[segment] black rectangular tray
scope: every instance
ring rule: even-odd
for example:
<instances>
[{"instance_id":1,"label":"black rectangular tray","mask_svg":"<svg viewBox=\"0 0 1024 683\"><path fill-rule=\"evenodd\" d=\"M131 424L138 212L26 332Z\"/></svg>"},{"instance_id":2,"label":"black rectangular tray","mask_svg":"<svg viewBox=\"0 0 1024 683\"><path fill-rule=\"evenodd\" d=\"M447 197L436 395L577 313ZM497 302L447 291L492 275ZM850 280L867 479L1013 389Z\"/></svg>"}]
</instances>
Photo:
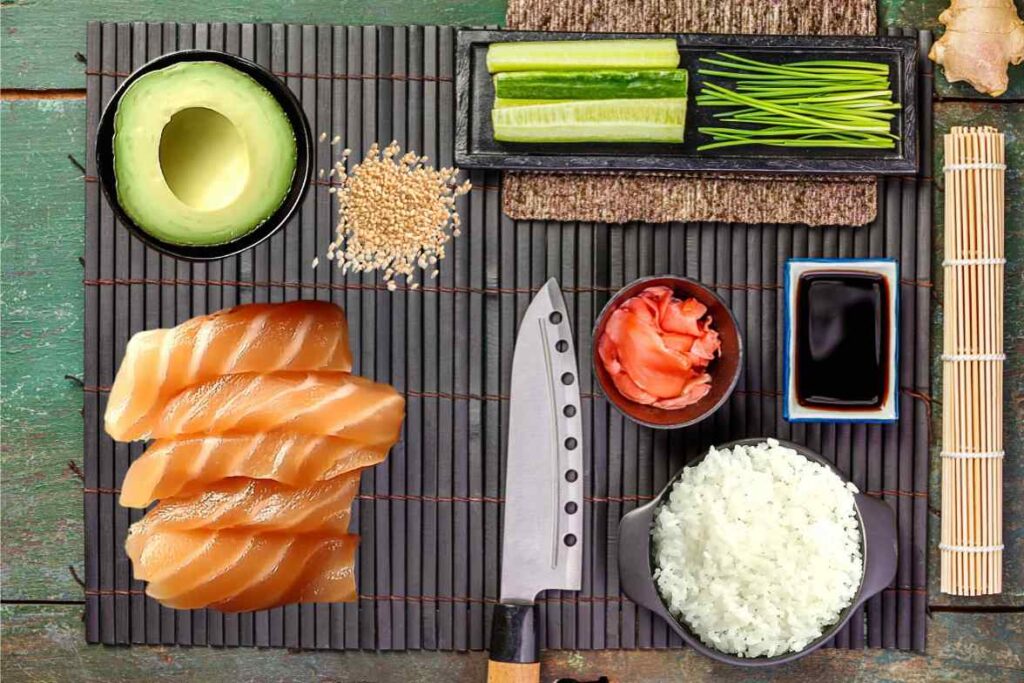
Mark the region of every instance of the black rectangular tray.
<instances>
[{"instance_id":1,"label":"black rectangular tray","mask_svg":"<svg viewBox=\"0 0 1024 683\"><path fill-rule=\"evenodd\" d=\"M561 171L711 171L846 174L904 174L918 171L917 113L917 72L918 50L916 39L909 37L849 37L588 33L478 30L460 30L457 37L456 73L457 107L455 162L461 167ZM673 37L678 41L682 67L690 73L685 141L681 144L653 143L505 143L494 140L490 114L494 98L493 82L486 68L486 50L492 42ZM813 150L771 147L734 147L698 152L697 147L710 139L697 131L698 127L715 124L711 111L697 106L694 100L705 79L698 72L698 59L723 50L770 62L797 59L856 59L882 62L891 65L893 95L902 106L894 120L894 129L901 137L894 150L836 149L817 148Z\"/></svg>"}]
</instances>

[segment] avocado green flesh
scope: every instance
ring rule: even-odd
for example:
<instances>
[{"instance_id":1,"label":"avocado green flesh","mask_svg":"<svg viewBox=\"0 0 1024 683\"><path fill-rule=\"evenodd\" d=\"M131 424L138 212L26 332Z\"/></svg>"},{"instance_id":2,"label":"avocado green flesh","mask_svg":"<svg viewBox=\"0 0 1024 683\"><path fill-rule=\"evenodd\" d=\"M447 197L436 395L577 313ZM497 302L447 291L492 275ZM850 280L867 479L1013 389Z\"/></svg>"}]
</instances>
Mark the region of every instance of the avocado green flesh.
<instances>
[{"instance_id":1,"label":"avocado green flesh","mask_svg":"<svg viewBox=\"0 0 1024 683\"><path fill-rule=\"evenodd\" d=\"M115 117L114 162L117 196L122 209L141 229L161 241L178 245L208 246L230 242L258 227L278 209L289 192L296 168L297 150L293 128L277 100L253 79L232 67L216 62L185 62L143 75L129 87L119 103Z\"/></svg>"}]
</instances>

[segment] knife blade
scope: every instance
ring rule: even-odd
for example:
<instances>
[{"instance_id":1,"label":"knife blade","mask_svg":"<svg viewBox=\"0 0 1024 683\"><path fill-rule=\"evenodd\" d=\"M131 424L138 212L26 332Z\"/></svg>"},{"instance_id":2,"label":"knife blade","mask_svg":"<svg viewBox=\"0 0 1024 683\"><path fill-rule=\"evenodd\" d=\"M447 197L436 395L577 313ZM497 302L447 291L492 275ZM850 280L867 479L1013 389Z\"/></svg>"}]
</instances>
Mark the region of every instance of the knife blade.
<instances>
[{"instance_id":1,"label":"knife blade","mask_svg":"<svg viewBox=\"0 0 1024 683\"><path fill-rule=\"evenodd\" d=\"M514 680L539 680L539 670L534 611L535 596L543 590L580 590L582 572L582 543L583 451L578 369L567 309L557 282L551 278L532 300L521 322L513 354L503 528L500 603L494 610L488 680L508 679L510 667L529 667L516 672Z\"/></svg>"}]
</instances>

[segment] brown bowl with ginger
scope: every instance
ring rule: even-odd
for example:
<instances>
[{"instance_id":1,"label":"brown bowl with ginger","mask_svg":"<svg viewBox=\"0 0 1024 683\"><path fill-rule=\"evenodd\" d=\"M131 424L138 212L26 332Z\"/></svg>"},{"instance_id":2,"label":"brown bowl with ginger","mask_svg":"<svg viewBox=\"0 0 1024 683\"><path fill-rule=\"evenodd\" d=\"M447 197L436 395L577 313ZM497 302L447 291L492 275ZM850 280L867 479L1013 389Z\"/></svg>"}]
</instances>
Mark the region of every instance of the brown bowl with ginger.
<instances>
[{"instance_id":1,"label":"brown bowl with ginger","mask_svg":"<svg viewBox=\"0 0 1024 683\"><path fill-rule=\"evenodd\" d=\"M621 413L638 424L657 429L673 429L693 425L708 417L723 405L735 389L742 366L743 352L741 338L736 320L724 301L711 290L698 282L681 276L664 275L640 278L629 283L612 296L601 311L594 328L592 362L599 385L607 398ZM671 289L675 297L682 300L693 298L705 305L721 343L719 355L709 365L707 371L711 377L711 390L695 403L681 408L667 409L638 403L624 396L615 385L599 356L598 343L605 331L605 327L611 314L625 302L648 288L660 286Z\"/></svg>"}]
</instances>

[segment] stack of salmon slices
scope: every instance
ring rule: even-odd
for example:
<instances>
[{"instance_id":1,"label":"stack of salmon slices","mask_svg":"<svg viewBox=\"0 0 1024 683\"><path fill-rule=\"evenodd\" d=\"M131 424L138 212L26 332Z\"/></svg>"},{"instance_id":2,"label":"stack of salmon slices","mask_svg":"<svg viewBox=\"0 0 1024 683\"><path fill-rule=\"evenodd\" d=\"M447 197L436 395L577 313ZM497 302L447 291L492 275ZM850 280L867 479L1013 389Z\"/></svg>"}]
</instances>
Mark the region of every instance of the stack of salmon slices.
<instances>
[{"instance_id":1,"label":"stack of salmon slices","mask_svg":"<svg viewBox=\"0 0 1024 683\"><path fill-rule=\"evenodd\" d=\"M351 506L358 492L361 469L381 463L400 435L405 400L390 386L352 375L352 360L344 311L327 302L246 305L189 320L175 328L142 332L132 337L112 388L105 417L106 432L119 441L153 440L148 449L130 466L121 489L121 505L139 508L161 501L131 528L125 545L137 578L148 582L147 593L169 607L184 609L210 607L226 611L258 610L294 602L335 602L352 600L356 597L354 563L358 537L348 534Z\"/></svg>"}]
</instances>

